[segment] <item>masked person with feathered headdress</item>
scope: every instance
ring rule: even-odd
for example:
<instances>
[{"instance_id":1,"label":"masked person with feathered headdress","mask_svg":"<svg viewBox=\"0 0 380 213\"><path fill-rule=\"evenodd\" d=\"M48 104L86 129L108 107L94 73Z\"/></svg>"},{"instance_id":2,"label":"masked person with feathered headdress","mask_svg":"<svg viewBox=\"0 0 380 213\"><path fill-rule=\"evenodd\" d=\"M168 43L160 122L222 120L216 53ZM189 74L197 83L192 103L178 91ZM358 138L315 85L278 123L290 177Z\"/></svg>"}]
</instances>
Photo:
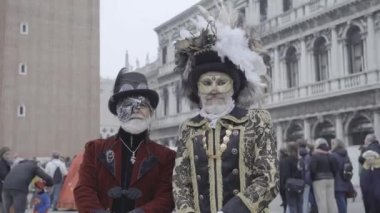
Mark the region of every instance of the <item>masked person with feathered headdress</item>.
<instances>
[{"instance_id":1,"label":"masked person with feathered headdress","mask_svg":"<svg viewBox=\"0 0 380 213\"><path fill-rule=\"evenodd\" d=\"M273 136L271 116L266 110L251 107L259 106L262 86L260 76L265 74L265 66L260 56L250 46L249 41L243 29L237 27L237 13L230 7L219 5L220 14L217 19L209 15L205 9L200 8L205 18L198 16L195 24L200 33L196 35L184 30L180 33L183 39L176 42L176 71L181 72L183 81L184 91L190 100L199 105L200 113L196 116L184 122L180 128L177 154L173 177L173 191L177 213L199 212L204 213L215 213L219 212L230 213L267 212L269 203L275 198L278 191L278 164L276 146Z\"/></svg>"}]
</instances>

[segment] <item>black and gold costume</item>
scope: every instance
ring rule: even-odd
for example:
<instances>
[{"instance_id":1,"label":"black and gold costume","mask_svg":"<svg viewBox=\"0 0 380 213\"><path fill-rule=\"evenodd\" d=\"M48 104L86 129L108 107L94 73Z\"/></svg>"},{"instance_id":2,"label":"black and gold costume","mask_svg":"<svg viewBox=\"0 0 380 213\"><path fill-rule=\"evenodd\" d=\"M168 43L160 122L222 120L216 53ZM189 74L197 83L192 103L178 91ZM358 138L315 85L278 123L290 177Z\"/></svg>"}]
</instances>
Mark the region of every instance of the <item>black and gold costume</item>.
<instances>
[{"instance_id":1,"label":"black and gold costume","mask_svg":"<svg viewBox=\"0 0 380 213\"><path fill-rule=\"evenodd\" d=\"M271 117L267 111L256 109L248 110L236 107L230 113L217 120L215 128L210 128L210 122L199 115L183 123L180 129L178 147L173 179L173 190L177 212L182 213L198 212L205 213L215 213L220 210L227 213L267 212L269 203L275 198L278 191L278 162L275 142L273 134Z\"/></svg>"}]
</instances>

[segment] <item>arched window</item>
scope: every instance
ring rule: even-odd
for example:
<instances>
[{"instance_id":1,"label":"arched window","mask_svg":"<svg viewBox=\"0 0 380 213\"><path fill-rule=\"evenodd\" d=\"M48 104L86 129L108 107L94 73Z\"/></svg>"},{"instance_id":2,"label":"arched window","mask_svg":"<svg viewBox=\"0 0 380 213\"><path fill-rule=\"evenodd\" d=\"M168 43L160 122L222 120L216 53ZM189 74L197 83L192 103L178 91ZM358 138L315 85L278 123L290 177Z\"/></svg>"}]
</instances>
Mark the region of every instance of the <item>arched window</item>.
<instances>
[{"instance_id":1,"label":"arched window","mask_svg":"<svg viewBox=\"0 0 380 213\"><path fill-rule=\"evenodd\" d=\"M20 63L19 65L19 69L18 73L21 75L26 75L27 73L27 65L24 63Z\"/></svg>"},{"instance_id":2,"label":"arched window","mask_svg":"<svg viewBox=\"0 0 380 213\"><path fill-rule=\"evenodd\" d=\"M271 59L269 55L264 54L263 57L264 64L266 65L267 70L267 74L271 79L272 77L272 72Z\"/></svg>"},{"instance_id":3,"label":"arched window","mask_svg":"<svg viewBox=\"0 0 380 213\"><path fill-rule=\"evenodd\" d=\"M316 69L316 81L320 81L327 80L328 78L328 62L329 64L328 57L328 51L326 42L325 38L321 37L315 41L314 48L315 67Z\"/></svg>"},{"instance_id":4,"label":"arched window","mask_svg":"<svg viewBox=\"0 0 380 213\"><path fill-rule=\"evenodd\" d=\"M166 88L164 88L163 93L163 98L164 102L163 109L164 107L163 111L164 115L163 113L164 116L168 115L169 107L169 98L168 89Z\"/></svg>"},{"instance_id":5,"label":"arched window","mask_svg":"<svg viewBox=\"0 0 380 213\"><path fill-rule=\"evenodd\" d=\"M364 69L364 59L363 40L361 35L360 28L357 26L353 26L348 30L347 35L347 50L348 56L349 72L350 74L355 73L362 72Z\"/></svg>"},{"instance_id":6,"label":"arched window","mask_svg":"<svg viewBox=\"0 0 380 213\"><path fill-rule=\"evenodd\" d=\"M167 62L167 46L163 46L165 47L162 47L162 64L166 64Z\"/></svg>"},{"instance_id":7,"label":"arched window","mask_svg":"<svg viewBox=\"0 0 380 213\"><path fill-rule=\"evenodd\" d=\"M327 140L331 148L331 139L335 138L335 127L332 122L328 121L325 121L318 123L315 128L314 138L316 139L319 138L323 138Z\"/></svg>"},{"instance_id":8,"label":"arched window","mask_svg":"<svg viewBox=\"0 0 380 213\"><path fill-rule=\"evenodd\" d=\"M300 124L294 123L292 123L289 127L286 134L286 140L287 142L294 141L294 142L298 140L296 139L300 139L304 138L304 132L303 128Z\"/></svg>"},{"instance_id":9,"label":"arched window","mask_svg":"<svg viewBox=\"0 0 380 213\"><path fill-rule=\"evenodd\" d=\"M352 119L348 127L349 144L352 145L362 145L364 144L364 140L367 134L373 133L374 131L372 122L364 116L361 115L357 117L353 119Z\"/></svg>"},{"instance_id":10,"label":"arched window","mask_svg":"<svg viewBox=\"0 0 380 213\"><path fill-rule=\"evenodd\" d=\"M266 65L267 77L265 78L266 82L268 85L268 87L269 91L272 87L272 68L271 59L269 55L264 54L263 57L264 64ZM267 89L266 92L268 91Z\"/></svg>"},{"instance_id":11,"label":"arched window","mask_svg":"<svg viewBox=\"0 0 380 213\"><path fill-rule=\"evenodd\" d=\"M290 88L297 87L298 85L298 59L297 55L296 50L294 47L290 47L287 51L286 56L286 63L287 81L287 87Z\"/></svg>"},{"instance_id":12,"label":"arched window","mask_svg":"<svg viewBox=\"0 0 380 213\"><path fill-rule=\"evenodd\" d=\"M292 7L292 0L283 0L283 11L285 12L291 9Z\"/></svg>"},{"instance_id":13,"label":"arched window","mask_svg":"<svg viewBox=\"0 0 380 213\"><path fill-rule=\"evenodd\" d=\"M267 19L268 2L267 0L260 0L260 21L263 21Z\"/></svg>"},{"instance_id":14,"label":"arched window","mask_svg":"<svg viewBox=\"0 0 380 213\"><path fill-rule=\"evenodd\" d=\"M182 107L182 102L181 87L179 83L176 86L176 91L175 89L176 97L176 102L177 100L176 107L176 111L177 113L181 113Z\"/></svg>"},{"instance_id":15,"label":"arched window","mask_svg":"<svg viewBox=\"0 0 380 213\"><path fill-rule=\"evenodd\" d=\"M20 117L25 117L26 115L26 109L25 105L19 105L17 108L17 116Z\"/></svg>"}]
</instances>

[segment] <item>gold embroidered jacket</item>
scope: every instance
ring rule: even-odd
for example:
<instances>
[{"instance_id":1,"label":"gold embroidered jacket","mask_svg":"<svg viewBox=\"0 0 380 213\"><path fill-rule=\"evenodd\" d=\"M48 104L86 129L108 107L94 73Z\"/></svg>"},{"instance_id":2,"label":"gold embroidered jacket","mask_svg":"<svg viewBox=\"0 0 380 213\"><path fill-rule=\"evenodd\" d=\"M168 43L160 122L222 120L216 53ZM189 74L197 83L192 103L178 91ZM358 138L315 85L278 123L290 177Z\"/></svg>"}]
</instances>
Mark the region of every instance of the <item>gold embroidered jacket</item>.
<instances>
[{"instance_id":1,"label":"gold embroidered jacket","mask_svg":"<svg viewBox=\"0 0 380 213\"><path fill-rule=\"evenodd\" d=\"M204 213L215 213L219 211L230 213L266 212L269 204L275 197L278 191L278 162L276 148L276 143L273 136L271 117L267 111L254 109L247 110L235 107L231 113L218 120L215 128L211 128L208 121L199 115L183 123L180 128L177 154L173 176L173 192L177 213L199 212Z\"/></svg>"}]
</instances>

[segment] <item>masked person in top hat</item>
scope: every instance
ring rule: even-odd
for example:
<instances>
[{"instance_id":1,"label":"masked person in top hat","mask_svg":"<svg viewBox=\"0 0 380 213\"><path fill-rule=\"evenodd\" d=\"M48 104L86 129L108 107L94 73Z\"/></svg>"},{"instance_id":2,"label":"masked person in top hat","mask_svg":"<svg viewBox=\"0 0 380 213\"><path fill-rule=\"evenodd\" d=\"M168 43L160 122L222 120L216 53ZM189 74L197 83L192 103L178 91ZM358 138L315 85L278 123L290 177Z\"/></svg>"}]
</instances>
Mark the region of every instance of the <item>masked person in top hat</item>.
<instances>
[{"instance_id":1,"label":"masked person in top hat","mask_svg":"<svg viewBox=\"0 0 380 213\"><path fill-rule=\"evenodd\" d=\"M269 203L276 197L278 190L278 164L276 146L273 136L271 117L266 110L253 108L249 109L252 104L257 104L259 100L261 84L260 75L265 73L265 67L260 56L249 48L249 42L243 30L229 25L221 20L231 20L227 12L232 10L222 8L219 19L210 16L205 9L200 8L205 18L198 16L195 23L200 32L199 37L182 30L183 40L176 41L176 70L182 72L183 84L190 100L199 105L201 109L198 115L184 122L180 128L177 154L173 176L173 191L176 210L180 213L200 212L205 213L232 213L267 212ZM240 106L245 103L245 107Z\"/></svg>"},{"instance_id":2,"label":"masked person in top hat","mask_svg":"<svg viewBox=\"0 0 380 213\"><path fill-rule=\"evenodd\" d=\"M157 93L153 90L148 89L145 76L136 72L128 72L123 68L116 78L113 95L109 101L109 110L120 119L121 128L116 135L107 139L91 141L86 144L83 160L79 172L79 180L74 192L75 199L79 212L108 212L123 213L127 212L138 213L170 213L174 206L172 194L172 173L175 157L175 152L149 139L149 127L154 110L158 104L159 98Z\"/></svg>"}]
</instances>

